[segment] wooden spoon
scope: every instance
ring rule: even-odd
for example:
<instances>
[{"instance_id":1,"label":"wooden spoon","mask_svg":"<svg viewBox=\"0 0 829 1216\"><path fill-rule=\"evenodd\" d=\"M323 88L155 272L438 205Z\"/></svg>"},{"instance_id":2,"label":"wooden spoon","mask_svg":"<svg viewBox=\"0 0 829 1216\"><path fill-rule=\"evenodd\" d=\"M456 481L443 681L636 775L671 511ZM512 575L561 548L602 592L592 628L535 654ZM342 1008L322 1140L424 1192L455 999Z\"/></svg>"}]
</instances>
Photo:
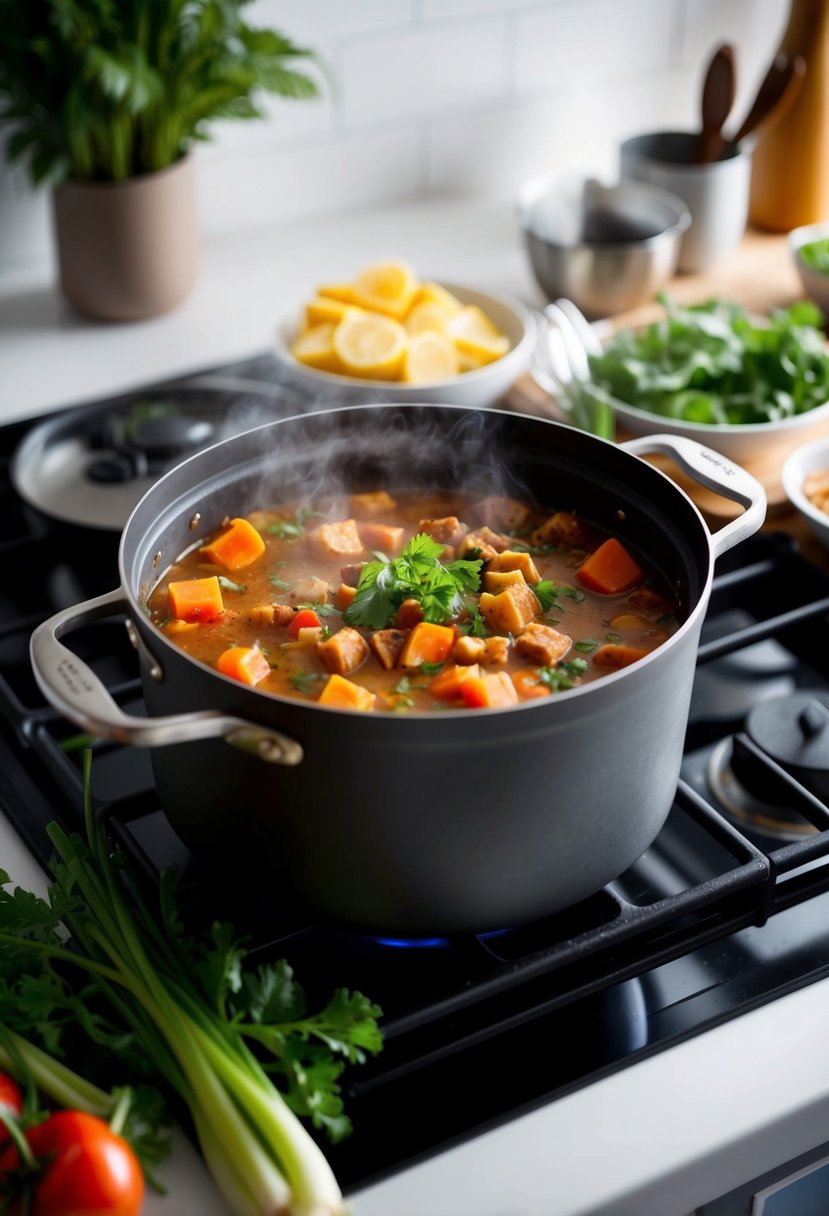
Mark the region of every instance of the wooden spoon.
<instances>
[{"instance_id":1,"label":"wooden spoon","mask_svg":"<svg viewBox=\"0 0 829 1216\"><path fill-rule=\"evenodd\" d=\"M697 141L696 163L709 163L719 158L724 146L722 128L734 104L736 89L736 72L733 46L723 43L715 52L709 64L704 81L701 106L702 128Z\"/></svg>"},{"instance_id":2,"label":"wooden spoon","mask_svg":"<svg viewBox=\"0 0 829 1216\"><path fill-rule=\"evenodd\" d=\"M762 124L767 125L778 121L788 110L800 92L806 72L806 63L802 56L780 51L772 62L749 111L731 142L738 144Z\"/></svg>"}]
</instances>

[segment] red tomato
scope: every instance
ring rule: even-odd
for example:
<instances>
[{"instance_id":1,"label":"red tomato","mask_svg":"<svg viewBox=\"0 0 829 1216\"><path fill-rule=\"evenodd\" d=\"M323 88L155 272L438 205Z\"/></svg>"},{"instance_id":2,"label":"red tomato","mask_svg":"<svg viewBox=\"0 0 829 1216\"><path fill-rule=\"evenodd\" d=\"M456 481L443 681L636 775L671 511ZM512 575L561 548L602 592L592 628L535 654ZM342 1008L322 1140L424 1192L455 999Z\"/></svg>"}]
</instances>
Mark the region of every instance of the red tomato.
<instances>
[{"instance_id":1,"label":"red tomato","mask_svg":"<svg viewBox=\"0 0 829 1216\"><path fill-rule=\"evenodd\" d=\"M298 611L287 627L286 632L288 637L296 640L300 629L306 628L317 627L321 625L320 619L316 613L309 609L303 609Z\"/></svg>"},{"instance_id":2,"label":"red tomato","mask_svg":"<svg viewBox=\"0 0 829 1216\"><path fill-rule=\"evenodd\" d=\"M66 1110L53 1113L42 1123L26 1131L26 1138L35 1156L44 1160L43 1172L36 1181L31 1216L139 1216L144 1192L143 1178L139 1164L127 1142L112 1132L106 1122L86 1113ZM19 1167L19 1154L12 1144L0 1152L0 1175L10 1173Z\"/></svg>"},{"instance_id":3,"label":"red tomato","mask_svg":"<svg viewBox=\"0 0 829 1216\"><path fill-rule=\"evenodd\" d=\"M23 1106L22 1093L17 1083L4 1073L0 1072L0 1111L16 1118L21 1115ZM0 1129L0 1140L4 1134Z\"/></svg>"}]
</instances>

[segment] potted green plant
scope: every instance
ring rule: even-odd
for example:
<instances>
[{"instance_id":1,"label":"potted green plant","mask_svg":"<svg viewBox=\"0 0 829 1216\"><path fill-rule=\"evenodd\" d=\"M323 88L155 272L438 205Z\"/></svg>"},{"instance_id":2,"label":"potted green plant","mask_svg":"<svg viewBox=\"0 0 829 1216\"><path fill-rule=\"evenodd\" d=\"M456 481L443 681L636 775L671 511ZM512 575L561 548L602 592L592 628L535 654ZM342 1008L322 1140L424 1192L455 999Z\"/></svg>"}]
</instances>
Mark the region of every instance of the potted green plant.
<instances>
[{"instance_id":1,"label":"potted green plant","mask_svg":"<svg viewBox=\"0 0 829 1216\"><path fill-rule=\"evenodd\" d=\"M296 60L314 56L277 31L252 27L242 17L245 0L19 0L0 0L0 122L5 130L7 158L27 161L33 182L53 184L60 282L65 293L82 312L109 320L134 320L166 312L184 299L196 280L199 246L192 147L214 119L262 117L257 101L263 91L294 98L310 98L319 92L315 79L294 67Z\"/></svg>"}]
</instances>

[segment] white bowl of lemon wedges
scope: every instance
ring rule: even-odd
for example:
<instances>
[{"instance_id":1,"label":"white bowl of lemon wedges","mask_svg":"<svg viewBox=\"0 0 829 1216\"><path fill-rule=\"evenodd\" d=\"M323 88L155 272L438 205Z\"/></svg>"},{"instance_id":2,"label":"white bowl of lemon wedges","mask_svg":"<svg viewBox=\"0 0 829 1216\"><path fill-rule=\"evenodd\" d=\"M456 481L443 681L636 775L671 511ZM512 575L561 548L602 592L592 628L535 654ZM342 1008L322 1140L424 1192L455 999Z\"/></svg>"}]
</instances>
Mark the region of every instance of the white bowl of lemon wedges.
<instances>
[{"instance_id":1,"label":"white bowl of lemon wedges","mask_svg":"<svg viewBox=\"0 0 829 1216\"><path fill-rule=\"evenodd\" d=\"M521 304L505 296L432 280L421 280L407 261L379 261L363 268L350 282L321 283L299 304L289 310L276 329L275 353L293 380L312 393L349 402L359 399L398 402L434 402L482 407L496 404L530 365L534 338L529 314Z\"/></svg>"}]
</instances>

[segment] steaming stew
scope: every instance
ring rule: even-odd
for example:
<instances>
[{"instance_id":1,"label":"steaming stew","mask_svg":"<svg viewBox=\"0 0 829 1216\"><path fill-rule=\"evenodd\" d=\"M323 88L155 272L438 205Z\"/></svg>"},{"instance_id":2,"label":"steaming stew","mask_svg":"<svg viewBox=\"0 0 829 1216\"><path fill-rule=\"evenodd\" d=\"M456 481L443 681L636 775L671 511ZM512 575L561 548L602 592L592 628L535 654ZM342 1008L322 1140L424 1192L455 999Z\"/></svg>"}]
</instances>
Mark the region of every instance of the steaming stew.
<instances>
[{"instance_id":1,"label":"steaming stew","mask_svg":"<svg viewBox=\"0 0 829 1216\"><path fill-rule=\"evenodd\" d=\"M168 571L148 600L151 619L190 656L260 690L346 709L399 713L450 708L501 708L568 689L640 660L678 628L677 605L670 591L640 555L570 511L544 511L503 495L476 499L456 493L378 491L311 503L294 503L227 521L213 538L190 551Z\"/></svg>"}]
</instances>

